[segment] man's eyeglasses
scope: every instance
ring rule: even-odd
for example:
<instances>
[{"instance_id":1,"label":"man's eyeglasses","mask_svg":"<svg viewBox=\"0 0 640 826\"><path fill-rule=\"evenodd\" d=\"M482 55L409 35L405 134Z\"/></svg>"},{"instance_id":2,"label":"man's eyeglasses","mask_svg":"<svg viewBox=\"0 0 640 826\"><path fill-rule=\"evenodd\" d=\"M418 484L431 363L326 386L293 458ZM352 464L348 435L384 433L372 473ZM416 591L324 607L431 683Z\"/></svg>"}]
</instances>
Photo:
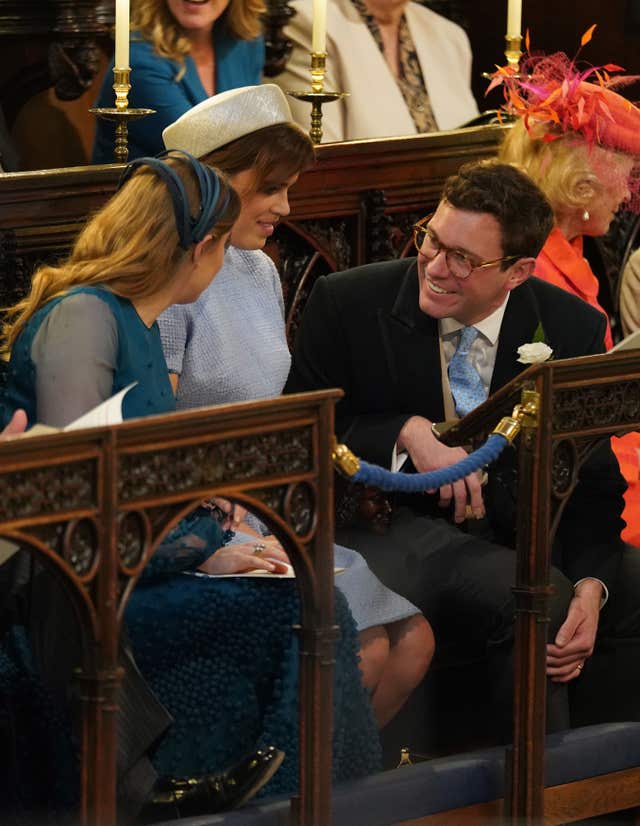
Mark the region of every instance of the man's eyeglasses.
<instances>
[{"instance_id":1,"label":"man's eyeglasses","mask_svg":"<svg viewBox=\"0 0 640 826\"><path fill-rule=\"evenodd\" d=\"M447 266L452 275L459 279L467 279L474 270L484 268L509 261L515 261L522 256L508 256L489 261L477 262L462 251L450 248L440 243L435 234L428 225L433 216L433 212L413 225L413 235L415 245L418 251L429 260L435 259L440 252L444 253Z\"/></svg>"}]
</instances>

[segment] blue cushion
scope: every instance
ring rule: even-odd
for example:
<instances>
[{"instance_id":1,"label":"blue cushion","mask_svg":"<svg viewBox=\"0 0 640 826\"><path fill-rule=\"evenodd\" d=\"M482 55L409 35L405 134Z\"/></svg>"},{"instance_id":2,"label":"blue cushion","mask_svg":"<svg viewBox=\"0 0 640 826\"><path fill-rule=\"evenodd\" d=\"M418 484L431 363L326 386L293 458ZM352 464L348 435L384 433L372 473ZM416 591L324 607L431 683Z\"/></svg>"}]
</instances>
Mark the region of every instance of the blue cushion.
<instances>
[{"instance_id":1,"label":"blue cushion","mask_svg":"<svg viewBox=\"0 0 640 826\"><path fill-rule=\"evenodd\" d=\"M380 826L503 797L505 750L501 747L471 753L436 759L372 776L336 787L333 796L333 826L346 826L366 822L368 826ZM640 766L640 723L612 723L575 729L548 736L546 745L545 782L548 787L625 769ZM233 812L172 821L165 826L239 826L285 826L290 806L288 799L279 798L251 804Z\"/></svg>"},{"instance_id":2,"label":"blue cushion","mask_svg":"<svg viewBox=\"0 0 640 826\"><path fill-rule=\"evenodd\" d=\"M554 786L640 766L640 723L630 722L619 722L589 726L552 734L547 737L545 753L545 786ZM496 797L502 797L504 792L504 766L505 754L504 749L499 748L481 752L495 771Z\"/></svg>"}]
</instances>

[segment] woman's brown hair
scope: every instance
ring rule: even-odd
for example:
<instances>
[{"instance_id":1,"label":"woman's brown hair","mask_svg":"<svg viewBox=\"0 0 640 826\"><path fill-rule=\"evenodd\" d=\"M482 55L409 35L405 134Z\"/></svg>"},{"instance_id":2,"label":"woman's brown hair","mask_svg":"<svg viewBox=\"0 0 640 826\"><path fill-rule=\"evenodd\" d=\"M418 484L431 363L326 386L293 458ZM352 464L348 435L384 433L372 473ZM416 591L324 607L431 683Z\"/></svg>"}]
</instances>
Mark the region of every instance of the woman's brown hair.
<instances>
[{"instance_id":1,"label":"woman's brown hair","mask_svg":"<svg viewBox=\"0 0 640 826\"><path fill-rule=\"evenodd\" d=\"M231 177L240 172L250 169L256 170L255 189L259 190L267 180L276 177L283 180L300 173L314 164L315 156L313 144L308 135L294 123L285 122L268 126L250 133L214 150L201 158L202 162L218 168Z\"/></svg>"}]
</instances>

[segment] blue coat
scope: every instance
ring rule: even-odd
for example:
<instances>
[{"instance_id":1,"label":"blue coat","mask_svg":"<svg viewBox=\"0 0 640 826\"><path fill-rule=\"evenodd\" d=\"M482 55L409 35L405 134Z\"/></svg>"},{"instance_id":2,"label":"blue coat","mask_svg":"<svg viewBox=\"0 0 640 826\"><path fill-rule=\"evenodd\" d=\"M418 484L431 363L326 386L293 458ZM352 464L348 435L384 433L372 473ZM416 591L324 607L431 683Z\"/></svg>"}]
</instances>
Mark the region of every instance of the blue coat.
<instances>
[{"instance_id":1,"label":"blue coat","mask_svg":"<svg viewBox=\"0 0 640 826\"><path fill-rule=\"evenodd\" d=\"M129 97L129 106L155 109L156 113L129 124L129 159L157 154L163 151L162 131L190 108L208 97L201 83L195 64L190 55L185 58L186 70L179 82L175 80L181 65L176 61L158 56L150 43L144 40L132 40L130 49L131 79L132 86ZM216 92L261 83L265 54L263 37L248 41L230 36L224 27L214 28ZM114 124L98 119L92 157L92 163L113 163ZM112 60L104 78L96 106L114 107Z\"/></svg>"}]
</instances>

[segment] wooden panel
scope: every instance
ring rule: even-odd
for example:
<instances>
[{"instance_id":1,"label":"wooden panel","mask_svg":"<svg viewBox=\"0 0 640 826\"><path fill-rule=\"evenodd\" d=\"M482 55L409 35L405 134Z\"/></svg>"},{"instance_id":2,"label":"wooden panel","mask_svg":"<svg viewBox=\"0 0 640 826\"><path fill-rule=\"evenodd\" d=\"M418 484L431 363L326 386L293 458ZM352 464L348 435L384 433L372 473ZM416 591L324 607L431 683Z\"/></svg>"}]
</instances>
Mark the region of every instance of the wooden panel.
<instances>
[{"instance_id":1,"label":"wooden panel","mask_svg":"<svg viewBox=\"0 0 640 826\"><path fill-rule=\"evenodd\" d=\"M480 127L452 132L375 141L363 141L319 146L317 166L303 174L291 193L291 214L278 227L267 251L275 260L282 277L289 320L289 333L293 335L305 298L318 275L370 261L391 258L401 254L410 235L410 225L437 203L444 180L465 162L493 155L502 136L501 127ZM0 300L4 306L12 303L27 290L31 273L37 264L64 256L87 218L115 191L122 167L108 165L0 175Z\"/></svg>"},{"instance_id":2,"label":"wooden panel","mask_svg":"<svg viewBox=\"0 0 640 826\"><path fill-rule=\"evenodd\" d=\"M544 826L554 826L600 815L640 806L640 767L547 788L544 792ZM500 799L488 802L437 813L420 818L398 822L395 826L476 826L498 826L504 814L504 801Z\"/></svg>"},{"instance_id":3,"label":"wooden panel","mask_svg":"<svg viewBox=\"0 0 640 826\"><path fill-rule=\"evenodd\" d=\"M79 821L85 826L116 826L116 733L117 689L122 676L118 655L120 625L126 602L147 561L179 516L201 499L204 492L236 497L269 522L291 558L300 595L300 793L295 802L301 826L324 826L330 819L332 697L335 630L333 622L333 513L331 504L333 405L340 392L331 390L245 404L229 405L134 420L121 425L9 441L0 445L0 534L31 550L41 562L63 576L80 625L84 645L81 667L75 674L82 686L82 809ZM255 457L261 457L261 475L255 475ZM76 531L77 524L91 529Z\"/></svg>"},{"instance_id":4,"label":"wooden panel","mask_svg":"<svg viewBox=\"0 0 640 826\"><path fill-rule=\"evenodd\" d=\"M545 790L544 819L545 826L553 826L603 814L635 807L640 805L640 767L550 788Z\"/></svg>"}]
</instances>

